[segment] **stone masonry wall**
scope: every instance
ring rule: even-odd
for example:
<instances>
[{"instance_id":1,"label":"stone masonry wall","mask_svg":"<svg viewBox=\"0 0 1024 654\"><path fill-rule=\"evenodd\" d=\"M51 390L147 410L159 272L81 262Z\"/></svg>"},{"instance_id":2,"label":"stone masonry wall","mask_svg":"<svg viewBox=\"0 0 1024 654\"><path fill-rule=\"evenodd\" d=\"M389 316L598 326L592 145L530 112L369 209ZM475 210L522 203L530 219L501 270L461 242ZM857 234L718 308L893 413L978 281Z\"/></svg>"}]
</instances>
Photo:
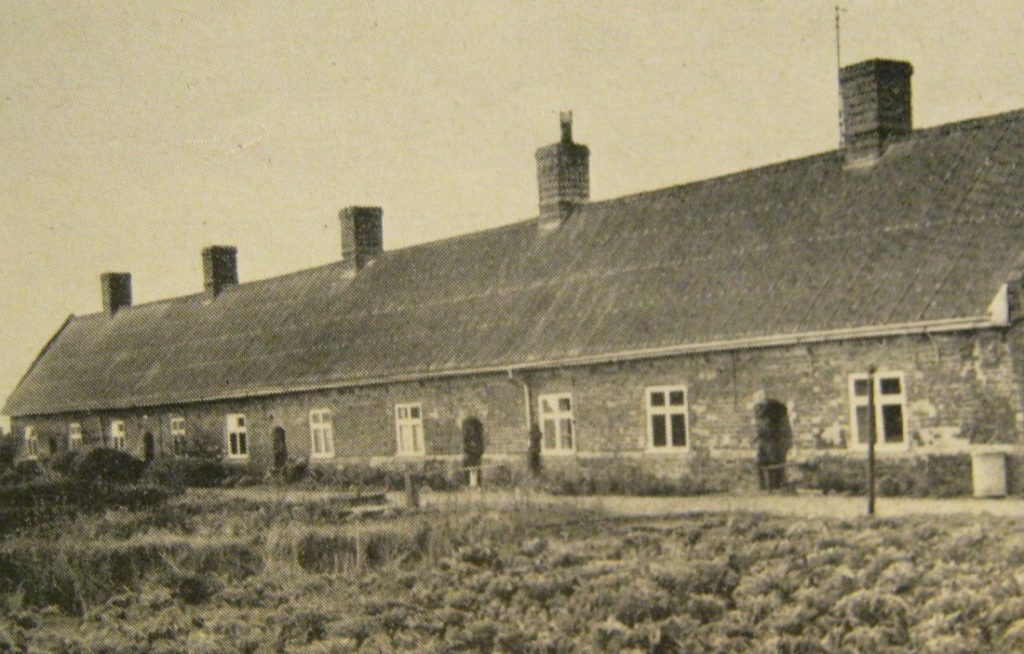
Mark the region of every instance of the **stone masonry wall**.
<instances>
[{"instance_id":1,"label":"stone masonry wall","mask_svg":"<svg viewBox=\"0 0 1024 654\"><path fill-rule=\"evenodd\" d=\"M170 416L185 417L188 437L220 451L226 450L225 415L232 413L246 414L251 463L264 467L271 461L273 429L285 429L290 457L304 459L310 453L309 411L328 408L333 412L336 462L355 460L379 461L395 456L395 403L421 402L428 458L460 458L462 420L470 414L483 420L489 457L523 458L528 444L524 381L530 388L533 419L537 421L537 399L543 393L572 393L578 458L613 455L645 458L660 470L671 471L708 452L717 457L751 456L754 404L767 396L788 404L797 457L816 450L846 451L850 436L849 376L876 364L879 369L904 373L908 446L881 453L886 456L963 449L970 440L1024 445L1023 363L1013 352L1024 352L1024 329L1014 329L858 340L673 357L506 375L491 375L292 394L265 398L44 418L18 418L14 423L19 435L28 424L35 426L44 453L49 438L65 446L68 422L81 422L87 447L102 443L112 418L126 422L129 451L141 457L143 434L153 433L159 456L171 453ZM648 452L645 388L660 385L684 385L688 391L690 451L673 454Z\"/></svg>"}]
</instances>

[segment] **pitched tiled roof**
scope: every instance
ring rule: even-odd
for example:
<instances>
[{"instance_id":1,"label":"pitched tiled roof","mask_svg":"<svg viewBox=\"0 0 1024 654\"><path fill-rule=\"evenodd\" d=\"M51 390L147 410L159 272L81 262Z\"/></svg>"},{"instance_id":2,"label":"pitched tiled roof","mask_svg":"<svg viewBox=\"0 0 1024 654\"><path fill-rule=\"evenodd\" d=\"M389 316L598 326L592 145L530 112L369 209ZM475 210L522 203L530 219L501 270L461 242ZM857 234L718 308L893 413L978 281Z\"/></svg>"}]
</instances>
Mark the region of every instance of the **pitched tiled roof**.
<instances>
[{"instance_id":1,"label":"pitched tiled roof","mask_svg":"<svg viewBox=\"0 0 1024 654\"><path fill-rule=\"evenodd\" d=\"M790 334L985 317L990 303L1024 252L1024 111L918 131L893 146L874 166L847 170L838 151L709 180L586 205L557 230L539 234L533 220L386 253L352 280L338 263L229 288L213 300L199 294L122 309L112 318L102 314L73 317L51 342L7 401L5 412L16 415L161 404L554 362Z\"/></svg>"}]
</instances>

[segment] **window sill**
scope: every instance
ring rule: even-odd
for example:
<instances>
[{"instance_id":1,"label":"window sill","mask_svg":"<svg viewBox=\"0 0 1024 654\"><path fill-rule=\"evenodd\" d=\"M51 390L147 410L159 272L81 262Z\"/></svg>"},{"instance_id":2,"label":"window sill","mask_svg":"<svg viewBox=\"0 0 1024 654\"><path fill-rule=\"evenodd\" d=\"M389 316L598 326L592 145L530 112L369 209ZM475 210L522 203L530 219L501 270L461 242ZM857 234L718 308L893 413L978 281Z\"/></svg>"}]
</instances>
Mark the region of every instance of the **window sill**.
<instances>
[{"instance_id":1,"label":"window sill","mask_svg":"<svg viewBox=\"0 0 1024 654\"><path fill-rule=\"evenodd\" d=\"M426 457L426 452L417 452L415 453L396 453L393 458L400 459L421 459Z\"/></svg>"},{"instance_id":2,"label":"window sill","mask_svg":"<svg viewBox=\"0 0 1024 654\"><path fill-rule=\"evenodd\" d=\"M566 450L542 450L541 453L542 457L547 456L564 457L573 456L576 454L576 450L572 449L573 450L564 449Z\"/></svg>"},{"instance_id":3,"label":"window sill","mask_svg":"<svg viewBox=\"0 0 1024 654\"><path fill-rule=\"evenodd\" d=\"M888 444L876 443L874 448L876 452L887 451L908 451L910 447L909 443L903 442L905 443ZM850 451L866 453L869 450L867 444L860 444L859 443L847 447Z\"/></svg>"},{"instance_id":4,"label":"window sill","mask_svg":"<svg viewBox=\"0 0 1024 654\"><path fill-rule=\"evenodd\" d=\"M330 453L314 453L310 455L310 460L327 460L335 458L335 454L332 452Z\"/></svg>"},{"instance_id":5,"label":"window sill","mask_svg":"<svg viewBox=\"0 0 1024 654\"><path fill-rule=\"evenodd\" d=\"M645 451L648 455L660 455L683 454L689 453L691 450L690 446L658 447L648 446Z\"/></svg>"},{"instance_id":6,"label":"window sill","mask_svg":"<svg viewBox=\"0 0 1024 654\"><path fill-rule=\"evenodd\" d=\"M240 461L249 460L249 454L239 455L230 455L230 454L225 457L229 460L234 461Z\"/></svg>"}]
</instances>

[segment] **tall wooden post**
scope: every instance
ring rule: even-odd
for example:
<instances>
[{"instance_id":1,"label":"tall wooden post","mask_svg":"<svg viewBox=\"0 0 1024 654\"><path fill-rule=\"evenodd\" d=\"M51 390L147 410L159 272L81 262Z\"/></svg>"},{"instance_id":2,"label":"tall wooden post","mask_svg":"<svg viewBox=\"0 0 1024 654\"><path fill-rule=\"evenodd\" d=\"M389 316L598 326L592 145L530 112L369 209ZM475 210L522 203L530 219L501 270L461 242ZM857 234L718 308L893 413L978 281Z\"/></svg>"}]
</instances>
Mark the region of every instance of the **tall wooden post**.
<instances>
[{"instance_id":1,"label":"tall wooden post","mask_svg":"<svg viewBox=\"0 0 1024 654\"><path fill-rule=\"evenodd\" d=\"M869 416L868 423L867 476L867 515L872 517L875 513L875 458L876 430L875 381L876 366L871 365L868 371L868 412Z\"/></svg>"}]
</instances>

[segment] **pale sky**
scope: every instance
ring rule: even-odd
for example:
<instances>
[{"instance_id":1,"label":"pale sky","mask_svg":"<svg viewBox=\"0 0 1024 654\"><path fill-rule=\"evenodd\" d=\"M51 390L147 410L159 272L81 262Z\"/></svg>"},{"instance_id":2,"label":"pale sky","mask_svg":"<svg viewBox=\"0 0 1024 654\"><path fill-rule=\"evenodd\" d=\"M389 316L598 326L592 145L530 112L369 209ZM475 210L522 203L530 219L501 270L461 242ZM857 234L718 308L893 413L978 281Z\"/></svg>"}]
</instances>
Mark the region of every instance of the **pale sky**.
<instances>
[{"instance_id":1,"label":"pale sky","mask_svg":"<svg viewBox=\"0 0 1024 654\"><path fill-rule=\"evenodd\" d=\"M131 271L136 304L200 290L200 249L209 244L237 245L242 282L331 262L340 256L337 209L354 203L383 206L386 250L526 219L536 214L535 148L558 139L558 110L573 109L575 139L591 147L591 197L601 199L677 184L835 148L838 140L833 1L579 2L273 2L0 0L0 396L6 396L66 316L100 310L99 273ZM914 125L921 127L1024 107L1024 5L1018 0L845 1L842 64L883 56L913 62Z\"/></svg>"}]
</instances>

